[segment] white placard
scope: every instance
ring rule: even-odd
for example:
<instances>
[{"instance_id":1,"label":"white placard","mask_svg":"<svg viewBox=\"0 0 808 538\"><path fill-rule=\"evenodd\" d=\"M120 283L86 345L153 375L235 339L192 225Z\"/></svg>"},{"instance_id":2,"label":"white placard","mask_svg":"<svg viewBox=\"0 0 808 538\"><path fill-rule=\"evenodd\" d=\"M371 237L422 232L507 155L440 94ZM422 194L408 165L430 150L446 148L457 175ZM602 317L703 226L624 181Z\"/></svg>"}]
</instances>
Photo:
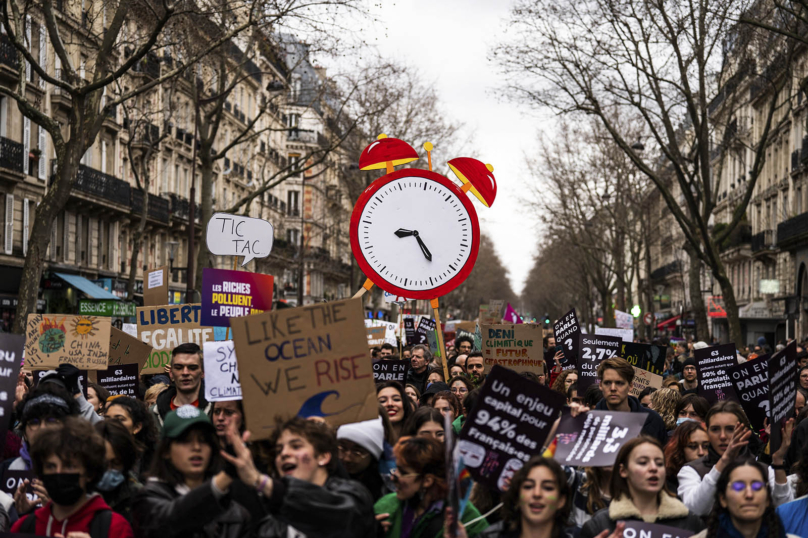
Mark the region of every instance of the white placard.
<instances>
[{"instance_id":1,"label":"white placard","mask_svg":"<svg viewBox=\"0 0 808 538\"><path fill-rule=\"evenodd\" d=\"M633 317L630 313L615 310L615 315L616 327L620 329L633 329L634 324Z\"/></svg>"},{"instance_id":2,"label":"white placard","mask_svg":"<svg viewBox=\"0 0 808 538\"><path fill-rule=\"evenodd\" d=\"M402 303L412 300L384 291L383 294L385 302L390 303Z\"/></svg>"},{"instance_id":3,"label":"white placard","mask_svg":"<svg viewBox=\"0 0 808 538\"><path fill-rule=\"evenodd\" d=\"M123 323L122 326L122 331L129 335L134 337L137 338L137 324L127 323Z\"/></svg>"},{"instance_id":4,"label":"white placard","mask_svg":"<svg viewBox=\"0 0 808 538\"><path fill-rule=\"evenodd\" d=\"M150 289L163 286L163 270L161 269L148 273L148 283L147 288Z\"/></svg>"},{"instance_id":5,"label":"white placard","mask_svg":"<svg viewBox=\"0 0 808 538\"><path fill-rule=\"evenodd\" d=\"M244 256L242 267L255 258L264 258L270 254L273 244L274 230L272 224L264 220L260 219L222 213L214 213L207 226L206 241L209 251L214 254L219 255Z\"/></svg>"},{"instance_id":6,"label":"white placard","mask_svg":"<svg viewBox=\"0 0 808 538\"><path fill-rule=\"evenodd\" d=\"M205 377L205 398L210 402L241 400L242 394L235 351L233 341L218 341L214 342L206 342L203 346Z\"/></svg>"},{"instance_id":7,"label":"white placard","mask_svg":"<svg viewBox=\"0 0 808 538\"><path fill-rule=\"evenodd\" d=\"M633 342L633 330L629 329L595 327L595 334L600 335L615 336L621 338L622 341L627 342Z\"/></svg>"}]
</instances>

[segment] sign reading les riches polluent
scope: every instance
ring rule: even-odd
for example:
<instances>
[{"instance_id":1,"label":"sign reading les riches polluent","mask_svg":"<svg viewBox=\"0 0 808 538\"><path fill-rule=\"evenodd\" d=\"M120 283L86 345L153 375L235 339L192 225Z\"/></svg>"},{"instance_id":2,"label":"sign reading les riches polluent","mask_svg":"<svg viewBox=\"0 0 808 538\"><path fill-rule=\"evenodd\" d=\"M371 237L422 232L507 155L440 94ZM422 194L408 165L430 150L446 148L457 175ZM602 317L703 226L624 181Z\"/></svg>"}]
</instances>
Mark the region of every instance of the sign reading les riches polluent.
<instances>
[{"instance_id":1,"label":"sign reading les riches polluent","mask_svg":"<svg viewBox=\"0 0 808 538\"><path fill-rule=\"evenodd\" d=\"M183 343L194 342L201 347L205 342L214 340L214 329L210 327L201 327L200 322L201 304L183 304L146 307L138 307L137 312L137 320L138 338L153 348L142 374L155 374L164 373L164 367L170 364L172 349Z\"/></svg>"},{"instance_id":2,"label":"sign reading les riches polluent","mask_svg":"<svg viewBox=\"0 0 808 538\"><path fill-rule=\"evenodd\" d=\"M204 326L219 327L230 327L229 318L253 314L271 310L272 304L274 276L270 275L223 269L204 268L203 273L203 282L201 296L202 311L200 323Z\"/></svg>"},{"instance_id":3,"label":"sign reading les riches polluent","mask_svg":"<svg viewBox=\"0 0 808 538\"><path fill-rule=\"evenodd\" d=\"M698 379L698 394L706 399L711 403L721 400L734 399L735 395L733 384L728 371L731 367L737 364L736 348L734 343L694 350L694 354L697 365Z\"/></svg>"},{"instance_id":4,"label":"sign reading les riches polluent","mask_svg":"<svg viewBox=\"0 0 808 538\"><path fill-rule=\"evenodd\" d=\"M556 344L562 346L563 357L560 361L562 367L566 368L575 368L579 354L579 343L580 326L574 308L554 323L553 330Z\"/></svg>"},{"instance_id":5,"label":"sign reading les riches polluent","mask_svg":"<svg viewBox=\"0 0 808 538\"><path fill-rule=\"evenodd\" d=\"M792 341L785 349L775 354L768 360L769 388L770 401L769 408L769 423L771 424L770 453L776 452L780 447L782 440L781 429L785 421L794 415L797 389L796 371L797 367L796 350L796 342Z\"/></svg>"}]
</instances>

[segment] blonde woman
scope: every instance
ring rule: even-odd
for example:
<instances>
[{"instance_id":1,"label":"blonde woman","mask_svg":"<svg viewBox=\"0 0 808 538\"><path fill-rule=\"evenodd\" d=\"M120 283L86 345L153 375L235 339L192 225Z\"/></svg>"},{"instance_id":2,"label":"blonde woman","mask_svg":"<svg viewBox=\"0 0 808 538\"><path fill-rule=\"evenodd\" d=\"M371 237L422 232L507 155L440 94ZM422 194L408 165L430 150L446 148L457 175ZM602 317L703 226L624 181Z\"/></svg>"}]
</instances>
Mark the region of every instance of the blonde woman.
<instances>
[{"instance_id":1,"label":"blonde woman","mask_svg":"<svg viewBox=\"0 0 808 538\"><path fill-rule=\"evenodd\" d=\"M676 408L681 400L681 396L678 391L668 388L663 388L654 392L651 396L651 408L659 414L662 418L668 431L675 429L677 420Z\"/></svg>"}]
</instances>

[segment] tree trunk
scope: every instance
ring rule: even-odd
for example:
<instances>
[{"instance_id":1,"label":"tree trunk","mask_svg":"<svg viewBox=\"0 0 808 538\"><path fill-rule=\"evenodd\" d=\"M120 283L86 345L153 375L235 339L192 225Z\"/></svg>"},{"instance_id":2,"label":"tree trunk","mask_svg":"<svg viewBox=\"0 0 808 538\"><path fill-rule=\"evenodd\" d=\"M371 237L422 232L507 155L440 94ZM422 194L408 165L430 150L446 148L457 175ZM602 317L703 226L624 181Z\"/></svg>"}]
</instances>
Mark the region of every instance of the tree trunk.
<instances>
[{"instance_id":1,"label":"tree trunk","mask_svg":"<svg viewBox=\"0 0 808 538\"><path fill-rule=\"evenodd\" d=\"M214 161L209 157L211 152L210 147L203 144L200 148L199 155L200 163L199 161L201 188L201 212L200 221L203 231L212 217L213 211L212 203L213 195L213 167ZM189 279L193 278L196 290L202 290L202 273L204 268L210 268L214 267L214 263L213 258L209 251L204 236L197 244L197 261L195 271L195 275L188 275ZM195 227L195 225L192 221L188 226ZM193 199L188 203L195 203ZM222 204L227 204L224 199Z\"/></svg>"},{"instance_id":2,"label":"tree trunk","mask_svg":"<svg viewBox=\"0 0 808 538\"><path fill-rule=\"evenodd\" d=\"M612 305L612 293L610 288L606 290L599 290L602 305L603 327L615 328L615 320L614 309Z\"/></svg>"},{"instance_id":3,"label":"tree trunk","mask_svg":"<svg viewBox=\"0 0 808 538\"><path fill-rule=\"evenodd\" d=\"M714 268L713 273L721 288L724 301L724 307L727 314L727 318L729 330L729 342L733 343L737 346L744 345L743 341L737 304L732 284L726 274L722 263L719 260L719 267Z\"/></svg>"},{"instance_id":4,"label":"tree trunk","mask_svg":"<svg viewBox=\"0 0 808 538\"><path fill-rule=\"evenodd\" d=\"M686 241L685 250L689 257L689 265L688 278L690 302L696 326L696 333L697 339L707 342L709 339L709 330L708 319L701 289L701 262L691 244Z\"/></svg>"},{"instance_id":5,"label":"tree trunk","mask_svg":"<svg viewBox=\"0 0 808 538\"><path fill-rule=\"evenodd\" d=\"M137 228L133 236L133 240L132 257L130 263L130 269L127 287L127 295L129 300L134 300L134 295L139 254L140 251L143 247L143 238L147 222L149 205L149 198L148 194L150 186L150 180L148 174L147 165L141 167L143 181L142 200L142 214Z\"/></svg>"}]
</instances>

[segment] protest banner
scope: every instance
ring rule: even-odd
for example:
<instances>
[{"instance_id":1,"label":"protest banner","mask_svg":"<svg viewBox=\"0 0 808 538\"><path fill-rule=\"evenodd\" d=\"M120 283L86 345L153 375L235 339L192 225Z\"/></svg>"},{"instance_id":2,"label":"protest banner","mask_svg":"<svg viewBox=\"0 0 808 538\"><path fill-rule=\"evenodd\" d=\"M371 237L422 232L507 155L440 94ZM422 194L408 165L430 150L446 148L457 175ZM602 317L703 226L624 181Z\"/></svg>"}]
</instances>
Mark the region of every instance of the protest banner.
<instances>
[{"instance_id":1,"label":"protest banner","mask_svg":"<svg viewBox=\"0 0 808 538\"><path fill-rule=\"evenodd\" d=\"M139 398L139 370L137 364L122 364L108 369L104 371L92 372L96 374L97 383L103 387L112 395L121 395L135 398Z\"/></svg>"},{"instance_id":2,"label":"protest banner","mask_svg":"<svg viewBox=\"0 0 808 538\"><path fill-rule=\"evenodd\" d=\"M600 363L604 360L618 355L622 341L618 338L613 336L591 335L579 334L579 345L580 355L578 361L578 394L582 395L589 386L598 384L597 369Z\"/></svg>"},{"instance_id":3,"label":"protest banner","mask_svg":"<svg viewBox=\"0 0 808 538\"><path fill-rule=\"evenodd\" d=\"M205 375L205 397L209 402L239 400L243 399L239 376L238 363L233 341L223 341L221 342L206 342L203 346L204 367Z\"/></svg>"},{"instance_id":4,"label":"protest banner","mask_svg":"<svg viewBox=\"0 0 808 538\"><path fill-rule=\"evenodd\" d=\"M562 347L563 356L559 362L562 367L567 368L574 368L577 364L579 353L578 347L580 343L579 339L580 327L576 314L575 309L573 309L553 324L553 332L557 345Z\"/></svg>"},{"instance_id":5,"label":"protest banner","mask_svg":"<svg viewBox=\"0 0 808 538\"><path fill-rule=\"evenodd\" d=\"M630 395L638 398L644 389L649 387L659 390L662 386L663 379L661 375L655 374L643 369L633 366L635 373L630 391Z\"/></svg>"},{"instance_id":6,"label":"protest banner","mask_svg":"<svg viewBox=\"0 0 808 538\"><path fill-rule=\"evenodd\" d=\"M108 353L108 367L127 364L136 364L139 372L146 363L152 350L151 346L124 332L112 327L111 329Z\"/></svg>"},{"instance_id":7,"label":"protest banner","mask_svg":"<svg viewBox=\"0 0 808 538\"><path fill-rule=\"evenodd\" d=\"M362 299L358 298L270 312L232 319L231 324L240 373L245 379L242 389L247 425L255 439L267 439L274 427L274 415L313 417L323 417L332 426L373 419L379 415L370 355L366 343Z\"/></svg>"},{"instance_id":8,"label":"protest banner","mask_svg":"<svg viewBox=\"0 0 808 538\"><path fill-rule=\"evenodd\" d=\"M633 331L634 325L634 320L633 316L629 313L616 310L614 311L615 317L615 322L616 328L621 329L627 329Z\"/></svg>"},{"instance_id":9,"label":"protest banner","mask_svg":"<svg viewBox=\"0 0 808 538\"><path fill-rule=\"evenodd\" d=\"M613 466L620 447L629 440L640 435L647 415L643 413L622 412L601 410L602 411L589 411L574 417L569 413L562 414L556 435L557 443L554 459L563 465L589 467Z\"/></svg>"},{"instance_id":10,"label":"protest banner","mask_svg":"<svg viewBox=\"0 0 808 538\"><path fill-rule=\"evenodd\" d=\"M641 520L626 519L625 523L625 527L622 534L622 538L688 538L696 533L682 529L654 523L647 523Z\"/></svg>"},{"instance_id":11,"label":"protest banner","mask_svg":"<svg viewBox=\"0 0 808 538\"><path fill-rule=\"evenodd\" d=\"M736 347L733 343L694 350L694 356L697 364L698 386L698 394L706 399L712 404L719 400L736 399L733 383L728 373L728 369L737 364Z\"/></svg>"},{"instance_id":12,"label":"protest banner","mask_svg":"<svg viewBox=\"0 0 808 538\"><path fill-rule=\"evenodd\" d=\"M415 321L413 317L409 316L405 316L403 321L406 341L406 345L410 346L416 344L415 329Z\"/></svg>"},{"instance_id":13,"label":"protest banner","mask_svg":"<svg viewBox=\"0 0 808 538\"><path fill-rule=\"evenodd\" d=\"M137 312L138 338L153 348L144 368L141 374L155 374L164 373L164 367L169 365L171 360L171 351L180 344L193 342L201 346L206 342L214 340L214 329L210 327L202 327L200 323L201 304L182 304L147 307L138 307Z\"/></svg>"},{"instance_id":14,"label":"protest banner","mask_svg":"<svg viewBox=\"0 0 808 538\"><path fill-rule=\"evenodd\" d=\"M398 329L397 323L374 319L366 319L364 320L366 328L373 327L385 327L384 341L394 346L398 345L396 334Z\"/></svg>"},{"instance_id":15,"label":"protest banner","mask_svg":"<svg viewBox=\"0 0 808 538\"><path fill-rule=\"evenodd\" d=\"M169 279L169 266L162 266L147 272L143 285L143 294L144 306L157 306L166 304L168 301L168 295L169 289L168 285Z\"/></svg>"},{"instance_id":16,"label":"protest banner","mask_svg":"<svg viewBox=\"0 0 808 538\"><path fill-rule=\"evenodd\" d=\"M595 329L595 335L612 336L617 337L621 339L621 341L628 342L633 342L633 330L628 329L616 328L607 328L596 326Z\"/></svg>"},{"instance_id":17,"label":"protest banner","mask_svg":"<svg viewBox=\"0 0 808 538\"><path fill-rule=\"evenodd\" d=\"M200 324L204 326L219 327L230 327L229 318L264 312L272 308L274 276L270 275L233 270L205 268L203 272L203 279L201 295L201 303L202 307Z\"/></svg>"},{"instance_id":18,"label":"protest banner","mask_svg":"<svg viewBox=\"0 0 808 538\"><path fill-rule=\"evenodd\" d=\"M767 362L768 367L770 400L769 409L769 422L771 426L770 445L770 454L775 453L780 447L782 440L781 428L788 419L794 416L796 401L797 385L796 370L797 372L796 341L792 340L785 348L771 357Z\"/></svg>"},{"instance_id":19,"label":"protest banner","mask_svg":"<svg viewBox=\"0 0 808 538\"><path fill-rule=\"evenodd\" d=\"M0 433L7 432L11 424L14 408L16 389L21 365L21 361L25 344L25 336L7 333L0 333ZM3 433L0 437L0 452L4 446L6 437Z\"/></svg>"},{"instance_id":20,"label":"protest banner","mask_svg":"<svg viewBox=\"0 0 808 538\"><path fill-rule=\"evenodd\" d=\"M386 330L384 327L371 327L366 329L366 335L369 348L379 347L386 342L384 337Z\"/></svg>"},{"instance_id":21,"label":"protest banner","mask_svg":"<svg viewBox=\"0 0 808 538\"><path fill-rule=\"evenodd\" d=\"M482 349L485 371L490 372L494 365L499 365L513 370L517 372L532 372L538 375L545 374L546 370L543 355L542 328L538 325L528 324L495 324L483 326L482 330L485 336L482 343Z\"/></svg>"},{"instance_id":22,"label":"protest banner","mask_svg":"<svg viewBox=\"0 0 808 538\"><path fill-rule=\"evenodd\" d=\"M755 431L761 431L764 427L764 420L768 417L769 405L769 373L767 360L756 359L742 364L737 364L727 369L734 386L735 392L751 425Z\"/></svg>"},{"instance_id":23,"label":"protest banner","mask_svg":"<svg viewBox=\"0 0 808 538\"><path fill-rule=\"evenodd\" d=\"M210 252L217 255L244 256L242 267L255 258L263 258L269 255L273 247L274 230L272 224L261 219L223 213L214 213L208 223L206 233L206 243Z\"/></svg>"},{"instance_id":24,"label":"protest banner","mask_svg":"<svg viewBox=\"0 0 808 538\"><path fill-rule=\"evenodd\" d=\"M427 335L431 332L434 333L436 326L435 321L427 317L421 318L416 330L416 338L420 344L428 345L428 339Z\"/></svg>"},{"instance_id":25,"label":"protest banner","mask_svg":"<svg viewBox=\"0 0 808 538\"><path fill-rule=\"evenodd\" d=\"M392 381L396 381L404 385L406 382L407 373L410 367L410 362L402 360L375 360L373 363L373 370L374 382Z\"/></svg>"},{"instance_id":26,"label":"protest banner","mask_svg":"<svg viewBox=\"0 0 808 538\"><path fill-rule=\"evenodd\" d=\"M620 356L625 359L633 366L660 375L664 372L667 349L665 346L654 345L629 342L624 342L620 351Z\"/></svg>"},{"instance_id":27,"label":"protest banner","mask_svg":"<svg viewBox=\"0 0 808 538\"><path fill-rule=\"evenodd\" d=\"M55 368L64 363L73 365L82 370L106 370L108 350L111 328L111 318L49 314L29 314L27 318L25 352L26 367L32 369L42 369Z\"/></svg>"},{"instance_id":28,"label":"protest banner","mask_svg":"<svg viewBox=\"0 0 808 538\"><path fill-rule=\"evenodd\" d=\"M466 420L459 436L458 450L467 468L475 479L501 491L505 489L506 482L534 455L540 452L560 409L565 405L565 398L560 394L525 378L512 370L495 365L489 374L479 396L478 402Z\"/></svg>"}]
</instances>

